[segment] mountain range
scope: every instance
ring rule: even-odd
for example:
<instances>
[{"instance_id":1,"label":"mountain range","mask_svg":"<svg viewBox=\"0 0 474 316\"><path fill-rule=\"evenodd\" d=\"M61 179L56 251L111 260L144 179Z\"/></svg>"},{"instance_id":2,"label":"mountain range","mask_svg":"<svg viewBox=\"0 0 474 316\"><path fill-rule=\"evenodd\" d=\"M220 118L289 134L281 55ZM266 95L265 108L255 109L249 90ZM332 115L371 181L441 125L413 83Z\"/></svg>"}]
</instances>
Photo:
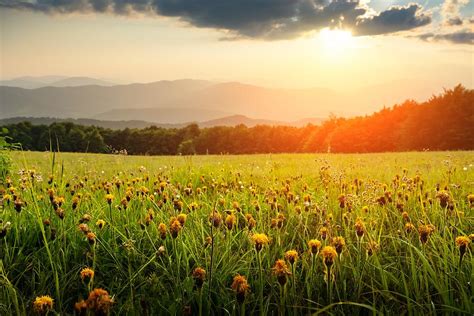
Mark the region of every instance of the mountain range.
<instances>
[{"instance_id":1,"label":"mountain range","mask_svg":"<svg viewBox=\"0 0 474 316\"><path fill-rule=\"evenodd\" d=\"M408 97L421 101L440 91L432 91L433 83L426 82L415 85L409 80L389 83L352 90L345 90L342 86L340 91L325 88L291 89L270 88L236 82L215 82L211 81L186 79L171 81L160 81L148 83L116 84L98 79L83 77L66 78L55 76L39 78L25 77L0 82L0 118L25 117L53 117L58 119L83 118L105 121L142 121L157 124L183 124L191 122L204 122L226 118L224 125L239 116L255 119L265 118L265 120L289 123L311 117L327 117L332 113L341 116L368 114L381 108L403 102ZM47 86L34 87L34 83Z\"/></svg>"},{"instance_id":2,"label":"mountain range","mask_svg":"<svg viewBox=\"0 0 474 316\"><path fill-rule=\"evenodd\" d=\"M89 77L77 77L55 76L41 76L37 77L31 76L25 76L7 80L0 80L0 86L4 86L17 87L27 89L35 89L48 86L57 87L71 87L89 85L110 86L115 85L115 83L100 79L93 78Z\"/></svg>"}]
</instances>

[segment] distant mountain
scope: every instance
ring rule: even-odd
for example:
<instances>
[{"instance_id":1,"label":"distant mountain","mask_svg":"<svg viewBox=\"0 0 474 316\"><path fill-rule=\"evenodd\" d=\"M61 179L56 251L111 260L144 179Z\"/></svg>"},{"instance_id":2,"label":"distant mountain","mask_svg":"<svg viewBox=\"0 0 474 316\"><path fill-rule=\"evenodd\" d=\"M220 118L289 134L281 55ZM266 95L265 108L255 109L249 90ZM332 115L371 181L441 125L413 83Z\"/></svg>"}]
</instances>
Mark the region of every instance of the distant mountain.
<instances>
[{"instance_id":1,"label":"distant mountain","mask_svg":"<svg viewBox=\"0 0 474 316\"><path fill-rule=\"evenodd\" d=\"M60 87L70 87L85 86L92 85L107 86L111 86L115 85L114 83L106 81L100 79L85 77L69 77L71 78L67 78L56 81L50 84L49 85L49 86Z\"/></svg>"},{"instance_id":2,"label":"distant mountain","mask_svg":"<svg viewBox=\"0 0 474 316\"><path fill-rule=\"evenodd\" d=\"M92 85L107 86L111 86L116 84L114 83L99 79L87 77L76 77L54 76L40 76L38 77L28 76L8 80L4 80L0 81L0 86L5 86L22 88L27 89L35 89L49 86L54 87L71 87Z\"/></svg>"},{"instance_id":3,"label":"distant mountain","mask_svg":"<svg viewBox=\"0 0 474 316\"><path fill-rule=\"evenodd\" d=\"M301 127L305 126L309 124L318 125L324 121L324 118L308 118L295 121L278 121L262 119L258 119L250 118L246 116L242 115L232 115L213 120L197 123L201 127L226 126L236 126L242 124L248 127L253 127L259 125L287 126Z\"/></svg>"},{"instance_id":4,"label":"distant mountain","mask_svg":"<svg viewBox=\"0 0 474 316\"><path fill-rule=\"evenodd\" d=\"M138 128L144 128L152 126L155 126L167 128L176 128L184 126L183 124L160 124L151 122L136 120L110 121L80 118L78 119L64 119L48 117L15 117L13 118L0 119L0 126L20 123L25 121L29 122L33 125L49 125L53 123L65 122L69 122L80 125L89 126L94 126L113 129Z\"/></svg>"},{"instance_id":5,"label":"distant mountain","mask_svg":"<svg viewBox=\"0 0 474 316\"><path fill-rule=\"evenodd\" d=\"M141 120L155 122L160 124L164 123L179 124L204 121L211 119L216 119L230 114L226 112L217 110L201 109L197 110L192 108L139 108L135 109L114 109L94 116L95 119L104 120L110 120L114 121L126 119L129 120Z\"/></svg>"},{"instance_id":6,"label":"distant mountain","mask_svg":"<svg viewBox=\"0 0 474 316\"><path fill-rule=\"evenodd\" d=\"M34 89L49 85L57 81L67 78L62 76L44 76L38 77L28 76L24 76L9 80L0 80L0 86L4 86L17 87L27 89Z\"/></svg>"},{"instance_id":7,"label":"distant mountain","mask_svg":"<svg viewBox=\"0 0 474 316\"><path fill-rule=\"evenodd\" d=\"M49 84L69 85L80 84L82 86L46 87L32 89L4 86L0 86L0 118L23 116L35 117L86 118L105 120L138 120L172 124L180 124L192 121L204 122L238 114L253 118L263 118L273 121L294 122L306 117L326 117L331 113L341 116L363 115L378 110L383 107L403 102L408 97L418 100L427 99L435 93L441 92L432 90L433 83L420 82L415 85L410 80L394 82L353 90L344 90L340 92L323 88L299 89L279 89L269 88L235 82L217 83L210 81L185 79L181 80L106 86L107 82L88 78L64 78ZM32 79L27 77L22 80Z\"/></svg>"},{"instance_id":8,"label":"distant mountain","mask_svg":"<svg viewBox=\"0 0 474 316\"><path fill-rule=\"evenodd\" d=\"M284 122L276 121L261 119L255 119L242 115L231 115L233 116L228 116L220 118L199 123L200 128L201 127L226 126L236 126L242 124L248 127L252 127L258 125L289 125L289 122Z\"/></svg>"},{"instance_id":9,"label":"distant mountain","mask_svg":"<svg viewBox=\"0 0 474 316\"><path fill-rule=\"evenodd\" d=\"M203 121L190 121L182 123L172 124L140 120L102 120L81 118L77 119L66 119L47 117L19 117L0 119L0 126L3 126L27 121L34 125L49 125L56 122L69 122L80 125L89 126L95 126L113 129L136 128L144 128L152 126L167 128L181 128L193 123L197 124L202 128L218 126L235 126L243 124L249 127L253 127L257 125L290 126L300 127L305 126L308 124L319 125L325 118L310 118L292 122L276 121L250 118L242 115L232 115L213 120Z\"/></svg>"}]
</instances>

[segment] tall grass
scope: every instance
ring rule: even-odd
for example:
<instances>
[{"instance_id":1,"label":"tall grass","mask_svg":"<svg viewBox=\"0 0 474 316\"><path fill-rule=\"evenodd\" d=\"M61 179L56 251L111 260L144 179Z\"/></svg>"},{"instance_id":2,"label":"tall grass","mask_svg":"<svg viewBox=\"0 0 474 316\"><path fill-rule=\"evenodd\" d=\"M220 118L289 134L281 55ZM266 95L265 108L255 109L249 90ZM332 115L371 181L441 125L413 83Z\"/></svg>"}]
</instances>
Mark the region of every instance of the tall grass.
<instances>
[{"instance_id":1,"label":"tall grass","mask_svg":"<svg viewBox=\"0 0 474 316\"><path fill-rule=\"evenodd\" d=\"M454 241L456 237L474 233L474 214L467 197L474 192L474 154L470 152L354 155L279 155L176 157L132 157L105 155L17 152L13 154L13 171L2 189L1 227L6 233L1 241L0 274L0 314L32 314L32 303L38 295L50 295L54 300L52 313L73 314L75 303L87 298L92 288L104 288L114 299L111 314L143 315L192 313L213 314L401 314L473 314L473 259L470 247L459 265L459 250ZM322 246L331 245L334 236L342 236L346 243L327 276L321 255L312 255L307 243L311 239L320 239ZM299 259L291 268L292 274L284 288L280 286L270 268L290 249L298 250ZM230 286L236 273L246 276L252 289L240 306ZM227 214L236 214L236 224L229 230L223 222L216 228L208 219L215 209L224 220ZM64 219L60 218L53 209L48 192L52 187L55 197L64 197ZM272 241L260 251L256 251L250 236L255 232L265 233ZM170 234L170 219L187 213L186 221L175 239ZM203 288L197 289L191 273L197 267L203 267L207 272ZM436 227L425 243L421 243L417 228L428 223ZM95 272L93 283L85 286L80 277L80 270L90 266ZM448 192L452 209L442 207L437 196L437 187ZM81 221L95 234L95 243L90 243L79 227ZM400 207L401 203L415 229L407 233ZM359 217L365 225L365 234L358 238L354 225ZM4 198L14 195L24 202L20 212L16 212L14 200ZM256 221L256 226L250 231L245 216L249 212ZM168 231L165 239L160 238L159 223L166 224ZM279 213L284 215L283 225L271 225ZM382 205L376 199L388 195L393 200ZM323 240L319 229L328 227L328 236ZM368 254L370 242L375 242L379 248ZM130 189L132 193L125 209L123 201ZM339 197L345 195L347 203L341 208ZM98 219L107 222L103 228L95 226ZM114 198L107 204L107 190ZM73 208L74 197L79 197L77 206Z\"/></svg>"}]
</instances>

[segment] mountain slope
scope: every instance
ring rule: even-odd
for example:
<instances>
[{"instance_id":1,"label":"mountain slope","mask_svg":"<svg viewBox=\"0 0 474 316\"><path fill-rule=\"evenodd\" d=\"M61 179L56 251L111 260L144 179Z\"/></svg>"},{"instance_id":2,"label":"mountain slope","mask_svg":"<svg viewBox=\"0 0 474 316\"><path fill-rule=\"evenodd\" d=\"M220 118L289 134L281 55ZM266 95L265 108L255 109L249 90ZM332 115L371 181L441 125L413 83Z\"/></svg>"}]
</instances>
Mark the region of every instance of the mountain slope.
<instances>
[{"instance_id":1,"label":"mountain slope","mask_svg":"<svg viewBox=\"0 0 474 316\"><path fill-rule=\"evenodd\" d=\"M99 79L87 77L69 77L71 78L67 78L56 81L50 84L49 85L49 86L60 87L70 87L83 86L92 85L107 86L111 86L115 85L114 83L106 81Z\"/></svg>"},{"instance_id":2,"label":"mountain slope","mask_svg":"<svg viewBox=\"0 0 474 316\"><path fill-rule=\"evenodd\" d=\"M263 118L274 121L294 121L307 117L326 117L331 113L341 116L351 116L369 113L390 105L403 102L407 95L414 96L415 100L425 99L438 92L432 90L433 83L424 82L414 85L409 80L378 85L351 91L338 92L328 89L317 88L309 89L273 89L235 82L215 83L210 81L185 79L181 80L109 86L92 85L73 87L46 87L35 89L28 89L0 86L0 118L23 116L42 117L46 116L62 118L93 118L105 120L133 120L156 121L162 123L182 123L192 121L205 121L231 115L239 114L255 118ZM71 81L60 80L64 84Z\"/></svg>"}]
</instances>

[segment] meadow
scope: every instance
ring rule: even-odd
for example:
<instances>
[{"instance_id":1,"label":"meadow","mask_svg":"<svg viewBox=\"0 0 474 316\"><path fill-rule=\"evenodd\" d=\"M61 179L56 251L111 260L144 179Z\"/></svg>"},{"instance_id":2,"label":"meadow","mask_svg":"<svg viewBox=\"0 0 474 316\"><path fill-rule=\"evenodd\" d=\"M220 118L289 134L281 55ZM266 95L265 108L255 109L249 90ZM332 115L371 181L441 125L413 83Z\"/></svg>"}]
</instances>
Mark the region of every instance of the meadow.
<instances>
[{"instance_id":1,"label":"meadow","mask_svg":"<svg viewBox=\"0 0 474 316\"><path fill-rule=\"evenodd\" d=\"M474 262L471 246L474 233L474 152L442 152L363 154L298 154L223 156L167 156L157 157L37 152L11 152L13 163L10 174L1 187L0 314L157 315L252 315L351 314L395 315L474 314Z\"/></svg>"}]
</instances>

